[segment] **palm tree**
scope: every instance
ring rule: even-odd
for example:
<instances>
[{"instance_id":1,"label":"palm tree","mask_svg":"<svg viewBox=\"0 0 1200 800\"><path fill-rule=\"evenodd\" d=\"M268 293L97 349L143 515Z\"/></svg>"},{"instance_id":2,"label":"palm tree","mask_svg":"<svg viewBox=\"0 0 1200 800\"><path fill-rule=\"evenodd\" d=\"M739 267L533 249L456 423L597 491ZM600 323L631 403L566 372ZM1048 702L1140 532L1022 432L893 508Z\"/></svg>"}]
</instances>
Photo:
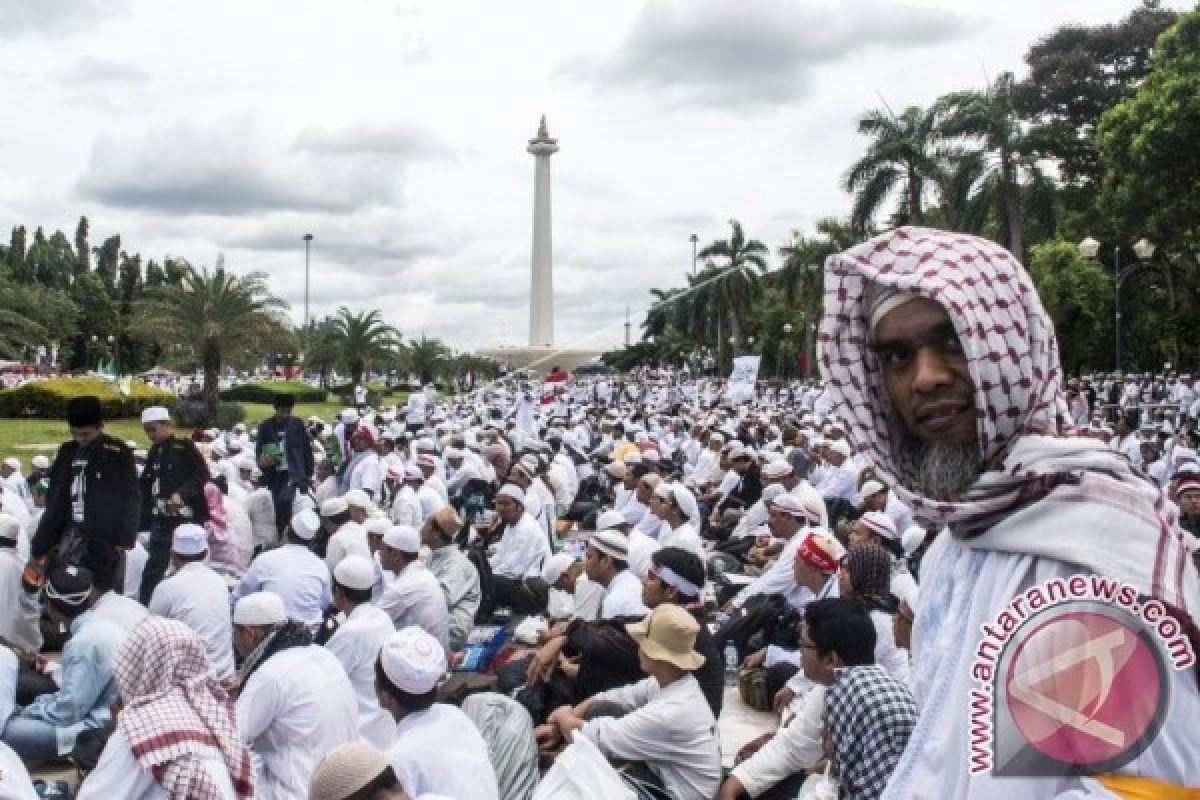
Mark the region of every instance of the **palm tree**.
<instances>
[{"instance_id":1,"label":"palm tree","mask_svg":"<svg viewBox=\"0 0 1200 800\"><path fill-rule=\"evenodd\" d=\"M147 289L137 303L132 332L167 345L175 343L190 347L202 366L204 378L203 393L208 419L215 419L219 375L226 358L241 350L261 351L263 343L286 335L287 325L283 315L287 304L269 292L266 275L258 271L241 276L225 271L223 260L219 258L217 267L211 271L206 267L199 270L182 261L182 281L178 284L163 284Z\"/></svg>"},{"instance_id":2,"label":"palm tree","mask_svg":"<svg viewBox=\"0 0 1200 800\"><path fill-rule=\"evenodd\" d=\"M850 168L844 179L844 188L855 196L850 223L860 230L866 230L889 196L899 192L897 208L892 217L893 225L924 224L924 198L941 173L936 109L925 110L911 105L897 117L889 110L870 110L858 120L858 133L874 138L865 155Z\"/></svg>"},{"instance_id":3,"label":"palm tree","mask_svg":"<svg viewBox=\"0 0 1200 800\"><path fill-rule=\"evenodd\" d=\"M740 221L730 219L731 235L728 240L716 240L700 251L697 256L707 259L721 259L714 265L706 265L706 271L711 273L701 282L707 289L706 313L728 320L730 335L735 340L740 340L740 332L745 327L746 315L760 293L759 278L767 269L766 254L770 253L766 245L755 239L746 240ZM724 345L720 338L720 324L718 320L718 350Z\"/></svg>"},{"instance_id":4,"label":"palm tree","mask_svg":"<svg viewBox=\"0 0 1200 800\"><path fill-rule=\"evenodd\" d=\"M641 324L643 331L643 338L663 335L669 327L674 325L679 316L679 307L684 290L678 288L664 290L653 288L649 291L655 299L646 313L646 317Z\"/></svg>"},{"instance_id":5,"label":"palm tree","mask_svg":"<svg viewBox=\"0 0 1200 800\"><path fill-rule=\"evenodd\" d=\"M394 357L396 350L401 346L400 331L383 321L382 312L378 309L356 313L343 306L339 308L332 322L332 329L340 350L342 363L346 365L354 385L360 384L364 373L370 363L386 362Z\"/></svg>"},{"instance_id":6,"label":"palm tree","mask_svg":"<svg viewBox=\"0 0 1200 800\"><path fill-rule=\"evenodd\" d=\"M959 140L976 146L979 159L972 203L990 209L999 227L999 240L1019 259L1024 260L1026 214L1034 215L1043 229L1053 218L1054 183L1038 165L1034 143L1014 111L1011 97L1014 80L1012 73L1004 72L984 91L970 90L949 93L935 103L939 134L948 140Z\"/></svg>"},{"instance_id":7,"label":"palm tree","mask_svg":"<svg viewBox=\"0 0 1200 800\"><path fill-rule=\"evenodd\" d=\"M419 339L411 340L406 348L406 357L409 370L417 376L422 385L434 382L441 372L450 353L450 349L439 339L435 338L429 339L423 333Z\"/></svg>"},{"instance_id":8,"label":"palm tree","mask_svg":"<svg viewBox=\"0 0 1200 800\"><path fill-rule=\"evenodd\" d=\"M43 325L26 315L27 306L23 304L22 294L9 285L0 289L0 356L13 359L23 359L26 349L45 343L47 339L47 332Z\"/></svg>"}]
</instances>

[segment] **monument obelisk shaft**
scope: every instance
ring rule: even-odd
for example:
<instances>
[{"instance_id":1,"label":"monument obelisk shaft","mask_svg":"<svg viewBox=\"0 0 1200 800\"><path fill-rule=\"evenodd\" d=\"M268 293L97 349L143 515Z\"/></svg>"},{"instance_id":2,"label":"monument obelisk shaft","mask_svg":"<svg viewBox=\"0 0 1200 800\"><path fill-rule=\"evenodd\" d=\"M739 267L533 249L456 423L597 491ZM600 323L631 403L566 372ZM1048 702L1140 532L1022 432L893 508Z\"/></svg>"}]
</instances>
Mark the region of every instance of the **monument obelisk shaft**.
<instances>
[{"instance_id":1,"label":"monument obelisk shaft","mask_svg":"<svg viewBox=\"0 0 1200 800\"><path fill-rule=\"evenodd\" d=\"M527 151L535 157L535 178L531 273L529 346L534 347L552 347L554 340L552 261L552 226L550 157L558 151L557 140L549 136L545 117L543 114L535 138L529 140Z\"/></svg>"}]
</instances>

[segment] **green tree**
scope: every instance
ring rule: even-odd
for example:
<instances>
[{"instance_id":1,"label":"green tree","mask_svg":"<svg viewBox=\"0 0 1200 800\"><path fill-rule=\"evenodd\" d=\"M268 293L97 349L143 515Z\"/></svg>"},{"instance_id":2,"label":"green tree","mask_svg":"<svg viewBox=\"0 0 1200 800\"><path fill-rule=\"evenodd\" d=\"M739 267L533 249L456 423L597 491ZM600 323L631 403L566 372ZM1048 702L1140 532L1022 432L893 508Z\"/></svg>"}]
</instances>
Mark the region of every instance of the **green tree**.
<instances>
[{"instance_id":1,"label":"green tree","mask_svg":"<svg viewBox=\"0 0 1200 800\"><path fill-rule=\"evenodd\" d=\"M287 304L270 293L265 273L255 272L240 276L227 271L222 267L197 269L182 261L178 261L182 279L180 285L165 284L146 290L136 304L132 332L168 345L179 344L192 350L204 371L203 394L209 419L215 419L220 371L228 359L247 351L261 356L263 344L286 336L287 324L283 316Z\"/></svg>"},{"instance_id":2,"label":"green tree","mask_svg":"<svg viewBox=\"0 0 1200 800\"><path fill-rule=\"evenodd\" d=\"M410 340L405 350L405 361L410 372L415 375L422 384L432 383L444 375L444 369L451 353L450 349L438 338L427 338L423 333L419 339Z\"/></svg>"},{"instance_id":3,"label":"green tree","mask_svg":"<svg viewBox=\"0 0 1200 800\"><path fill-rule=\"evenodd\" d=\"M62 231L56 231L47 242L48 259L46 284L64 289L69 286L75 274L77 262L75 253L70 241Z\"/></svg>"},{"instance_id":4,"label":"green tree","mask_svg":"<svg viewBox=\"0 0 1200 800\"><path fill-rule=\"evenodd\" d=\"M897 207L891 218L892 225L923 224L926 198L941 174L937 119L935 111L911 106L895 117L889 110L870 110L858 119L858 133L872 138L865 155L851 166L843 181L845 190L855 195L851 217L852 224L860 230L867 230L890 196L899 195Z\"/></svg>"},{"instance_id":5,"label":"green tree","mask_svg":"<svg viewBox=\"0 0 1200 800\"><path fill-rule=\"evenodd\" d=\"M351 312L347 307L340 307L332 321L341 353L341 362L347 367L353 384L361 383L363 375L370 365L385 364L394 359L396 351L401 343L400 331L383 321L382 312L377 309L365 312Z\"/></svg>"},{"instance_id":6,"label":"green tree","mask_svg":"<svg viewBox=\"0 0 1200 800\"><path fill-rule=\"evenodd\" d=\"M118 306L106 290L100 278L94 273L86 273L78 277L72 285L69 296L80 311L77 331L72 341L69 365L72 369L94 369L102 358L112 357L118 326ZM108 342L111 335L113 342Z\"/></svg>"},{"instance_id":7,"label":"green tree","mask_svg":"<svg viewBox=\"0 0 1200 800\"><path fill-rule=\"evenodd\" d=\"M1054 321L1063 367L1067 374L1077 374L1085 367L1095 368L1108 367L1112 360L1111 352L1113 307L1113 279L1098 262L1081 258L1077 244L1056 240L1033 246L1030 251L1029 272L1044 306Z\"/></svg>"},{"instance_id":8,"label":"green tree","mask_svg":"<svg viewBox=\"0 0 1200 800\"><path fill-rule=\"evenodd\" d=\"M47 286L55 286L52 261L49 243L41 226L35 229L33 238L26 256L26 270L31 279Z\"/></svg>"},{"instance_id":9,"label":"green tree","mask_svg":"<svg viewBox=\"0 0 1200 800\"><path fill-rule=\"evenodd\" d=\"M10 285L0 285L0 357L11 359L24 359L27 350L45 344L49 341L46 328L36 320L27 315L30 308L28 304L29 294L21 287Z\"/></svg>"},{"instance_id":10,"label":"green tree","mask_svg":"<svg viewBox=\"0 0 1200 800\"><path fill-rule=\"evenodd\" d=\"M145 284L148 288L160 285L166 282L166 276L162 268L155 260L150 259L146 265Z\"/></svg>"},{"instance_id":11,"label":"green tree","mask_svg":"<svg viewBox=\"0 0 1200 800\"><path fill-rule=\"evenodd\" d=\"M94 248L94 253L96 260L95 272L108 291L112 292L115 286L119 264L119 256L121 249L121 238L118 233L107 238L99 248Z\"/></svg>"},{"instance_id":12,"label":"green tree","mask_svg":"<svg viewBox=\"0 0 1200 800\"><path fill-rule=\"evenodd\" d=\"M740 342L747 314L761 290L759 278L767 269L768 246L755 239L747 239L739 220L730 219L731 234L729 239L714 241L698 252L698 256L705 259L718 259L711 269L707 268L704 282L709 291L705 293L707 312L727 321L729 334L735 341ZM718 349L723 345L718 338Z\"/></svg>"},{"instance_id":13,"label":"green tree","mask_svg":"<svg viewBox=\"0 0 1200 800\"><path fill-rule=\"evenodd\" d=\"M338 333L332 319L327 317L319 322L311 322L304 354L304 367L307 371L319 373L320 388L328 388L330 375L342 361L342 350Z\"/></svg>"},{"instance_id":14,"label":"green tree","mask_svg":"<svg viewBox=\"0 0 1200 800\"><path fill-rule=\"evenodd\" d=\"M26 256L27 252L27 234L25 226L14 226L11 233L10 244L7 255L12 279L19 283L31 283L34 277L30 270Z\"/></svg>"},{"instance_id":15,"label":"green tree","mask_svg":"<svg viewBox=\"0 0 1200 800\"><path fill-rule=\"evenodd\" d=\"M77 224L75 235L76 274L91 271L91 250L88 239L89 231L89 222L86 216L81 216Z\"/></svg>"}]
</instances>

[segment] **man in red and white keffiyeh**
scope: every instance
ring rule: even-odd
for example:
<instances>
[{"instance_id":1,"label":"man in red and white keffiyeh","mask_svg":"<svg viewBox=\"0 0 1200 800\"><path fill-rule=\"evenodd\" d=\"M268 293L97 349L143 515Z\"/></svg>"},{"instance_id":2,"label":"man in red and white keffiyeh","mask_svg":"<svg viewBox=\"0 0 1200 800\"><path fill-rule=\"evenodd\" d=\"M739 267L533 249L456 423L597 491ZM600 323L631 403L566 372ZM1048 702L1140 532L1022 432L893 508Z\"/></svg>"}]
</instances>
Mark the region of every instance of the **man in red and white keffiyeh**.
<instances>
[{"instance_id":1,"label":"man in red and white keffiyeh","mask_svg":"<svg viewBox=\"0 0 1200 800\"><path fill-rule=\"evenodd\" d=\"M237 729L235 705L215 675L200 639L190 628L176 621L151 616L131 632L116 654L113 671L123 705L116 719L116 729L93 773L83 782L79 798L153 797L162 795L152 787L157 784L171 800L225 800L231 787L236 798L254 798L254 771L250 753Z\"/></svg>"},{"instance_id":2,"label":"man in red and white keffiyeh","mask_svg":"<svg viewBox=\"0 0 1200 800\"><path fill-rule=\"evenodd\" d=\"M1124 456L1095 441L1070 435L1070 422L1061 394L1061 371L1053 326L1026 271L1006 250L975 236L911 227L891 231L829 259L825 266L825 307L819 333L819 361L835 413L848 424L848 436L921 521L947 528L923 560L919 611L913 636L914 688L923 717L884 797L894 798L923 796L993 798L1113 796L1090 778L999 778L969 774L971 668L981 629L1025 589L1055 577L1088 572L1118 579L1167 604L1183 627L1195 632L1194 618L1200 605L1194 538L1164 520L1162 495ZM1194 671L1172 674L1172 707L1166 724L1147 750L1115 771L1192 785L1200 748L1194 736L1174 729L1200 710Z\"/></svg>"}]
</instances>

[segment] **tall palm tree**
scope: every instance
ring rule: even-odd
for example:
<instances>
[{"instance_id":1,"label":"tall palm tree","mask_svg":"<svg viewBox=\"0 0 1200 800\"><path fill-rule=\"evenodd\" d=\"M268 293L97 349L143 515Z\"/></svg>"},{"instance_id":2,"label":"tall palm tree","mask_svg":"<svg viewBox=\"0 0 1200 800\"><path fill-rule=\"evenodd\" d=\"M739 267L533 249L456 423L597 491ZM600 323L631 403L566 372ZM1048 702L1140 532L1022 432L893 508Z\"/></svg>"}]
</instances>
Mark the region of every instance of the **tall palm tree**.
<instances>
[{"instance_id":1,"label":"tall palm tree","mask_svg":"<svg viewBox=\"0 0 1200 800\"><path fill-rule=\"evenodd\" d=\"M747 314L760 293L759 277L767 270L768 247L760 241L746 238L739 220L730 219L731 235L729 239L713 241L698 253L698 257L717 260L716 264L707 267L695 285L704 285L707 302L705 308L708 314L718 317L717 345L719 353L723 347L720 319L728 320L730 336L739 342Z\"/></svg>"},{"instance_id":2,"label":"tall palm tree","mask_svg":"<svg viewBox=\"0 0 1200 800\"><path fill-rule=\"evenodd\" d=\"M846 173L843 183L845 190L855 195L851 218L852 224L860 230L866 230L887 199L895 193L899 194L896 212L891 216L894 225L924 224L924 200L941 173L937 119L936 111L910 106L897 117L888 109L867 111L858 121L858 132L873 139L864 155Z\"/></svg>"},{"instance_id":3,"label":"tall palm tree","mask_svg":"<svg viewBox=\"0 0 1200 800\"><path fill-rule=\"evenodd\" d=\"M984 91L968 90L950 93L940 98L935 104L940 135L949 140L957 140L976 146L982 165L975 183L973 202L990 209L999 227L999 240L1018 258L1024 260L1026 215L1035 215L1042 228L1053 215L1054 183L1038 165L1035 144L1013 109L1012 96L1014 77L1011 72L1003 72Z\"/></svg>"},{"instance_id":4,"label":"tall palm tree","mask_svg":"<svg viewBox=\"0 0 1200 800\"><path fill-rule=\"evenodd\" d=\"M683 300L682 294L685 290L677 288L664 290L653 288L650 291L654 300L641 324L643 331L643 338L662 335L680 318L680 306Z\"/></svg>"},{"instance_id":5,"label":"tall palm tree","mask_svg":"<svg viewBox=\"0 0 1200 800\"><path fill-rule=\"evenodd\" d=\"M446 365L447 359L451 352L449 348L438 338L427 338L423 333L419 339L411 340L406 348L406 359L409 370L418 377L422 385L434 382Z\"/></svg>"},{"instance_id":6,"label":"tall palm tree","mask_svg":"<svg viewBox=\"0 0 1200 800\"><path fill-rule=\"evenodd\" d=\"M258 271L239 276L226 271L220 258L217 267L211 271L206 267L198 270L183 261L180 284L162 284L147 289L137 303L131 332L153 339L163 344L179 344L191 349L200 362L204 376L203 393L208 419L215 419L219 375L226 358L240 350L261 350L263 343L286 335L287 324L282 314L288 304L270 293L266 275Z\"/></svg>"},{"instance_id":7,"label":"tall palm tree","mask_svg":"<svg viewBox=\"0 0 1200 800\"><path fill-rule=\"evenodd\" d=\"M385 362L393 358L396 350L402 345L399 330L383 321L382 312L377 309L356 313L343 306L339 308L332 322L332 328L341 353L341 359L348 369L353 384L358 385L369 364Z\"/></svg>"}]
</instances>

